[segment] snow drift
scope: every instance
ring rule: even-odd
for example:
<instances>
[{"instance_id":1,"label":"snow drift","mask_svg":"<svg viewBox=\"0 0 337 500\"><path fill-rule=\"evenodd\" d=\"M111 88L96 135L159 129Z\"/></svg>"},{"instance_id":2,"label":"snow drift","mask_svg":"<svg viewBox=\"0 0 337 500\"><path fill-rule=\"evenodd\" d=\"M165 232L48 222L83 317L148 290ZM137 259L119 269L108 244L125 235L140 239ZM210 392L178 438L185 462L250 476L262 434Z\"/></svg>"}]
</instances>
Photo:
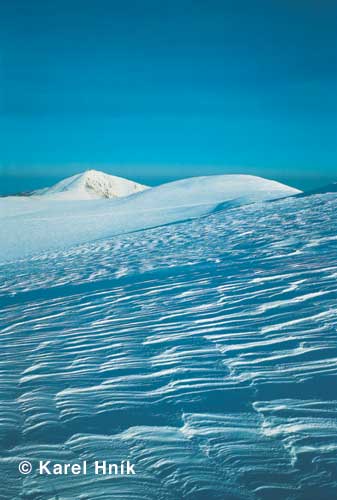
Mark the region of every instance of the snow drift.
<instances>
[{"instance_id":1,"label":"snow drift","mask_svg":"<svg viewBox=\"0 0 337 500\"><path fill-rule=\"evenodd\" d=\"M186 222L120 236L0 266L0 339L1 359L0 396L1 500L12 500L274 500L336 500L337 462L337 354L336 350L337 298L337 194L290 198L270 203L255 203ZM48 207L44 203L39 216L34 216L41 238L43 231L52 239L55 227L62 237L62 227L71 221L75 229L90 227L91 216L57 216L47 224L43 219ZM49 459L54 463L76 463L88 459L88 475L38 475L37 461ZM136 477L94 475L91 465L95 459L118 462L127 458L136 464ZM111 199L87 202L49 202L48 206L93 207L93 223L106 225L117 205ZM23 477L17 470L21 460L30 460L35 470ZM24 227L22 219L13 217L10 225ZM30 206L41 206L41 200L30 200ZM137 212L127 218L138 222Z\"/></svg>"},{"instance_id":2,"label":"snow drift","mask_svg":"<svg viewBox=\"0 0 337 500\"><path fill-rule=\"evenodd\" d=\"M68 248L74 245L120 234L186 220L208 214L220 208L238 206L258 201L271 200L296 194L300 191L274 181L247 175L217 175L219 176L198 177L172 182L120 199L94 199L89 202L77 196L75 200L64 197L61 204L57 195L61 193L83 193L83 188L78 189L78 179L69 184L69 179L57 185L57 193L48 190L38 196L28 197L11 197L0 200L0 235L3 242L0 252L0 260L10 260L56 249Z\"/></svg>"}]
</instances>

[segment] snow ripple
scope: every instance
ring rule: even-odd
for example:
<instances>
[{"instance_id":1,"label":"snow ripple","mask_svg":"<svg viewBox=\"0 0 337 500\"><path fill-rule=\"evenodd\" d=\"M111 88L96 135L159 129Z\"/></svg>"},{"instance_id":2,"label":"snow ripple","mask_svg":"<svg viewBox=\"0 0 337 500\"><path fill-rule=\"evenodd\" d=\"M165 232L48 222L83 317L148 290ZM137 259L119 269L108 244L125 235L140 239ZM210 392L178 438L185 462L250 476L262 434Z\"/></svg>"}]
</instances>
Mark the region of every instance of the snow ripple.
<instances>
[{"instance_id":1,"label":"snow ripple","mask_svg":"<svg viewBox=\"0 0 337 500\"><path fill-rule=\"evenodd\" d=\"M1 267L1 334L0 385L1 499L127 499L198 500L225 499L302 500L335 498L337 478L337 409L336 392L337 358L336 326L337 322L336 195L319 195L219 211L205 218L118 237L30 259ZM16 464L22 459L36 460L49 458L62 462L92 459L132 460L136 465L136 477L110 479L103 476L41 477L33 474L19 479Z\"/></svg>"}]
</instances>

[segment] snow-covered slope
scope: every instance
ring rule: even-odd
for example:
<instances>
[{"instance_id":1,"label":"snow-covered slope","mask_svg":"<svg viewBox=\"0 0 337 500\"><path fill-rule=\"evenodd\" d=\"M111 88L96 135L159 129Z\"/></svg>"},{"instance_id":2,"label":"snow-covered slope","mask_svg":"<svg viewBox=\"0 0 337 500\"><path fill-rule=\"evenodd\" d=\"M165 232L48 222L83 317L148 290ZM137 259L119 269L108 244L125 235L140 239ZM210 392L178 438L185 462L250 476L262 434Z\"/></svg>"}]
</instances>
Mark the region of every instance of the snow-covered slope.
<instances>
[{"instance_id":1,"label":"snow-covered slope","mask_svg":"<svg viewBox=\"0 0 337 500\"><path fill-rule=\"evenodd\" d=\"M51 187L38 190L32 193L33 196L47 196L51 199L85 200L89 199L114 198L125 197L144 190L148 188L147 186L137 183L133 181L94 170L87 170L85 172L72 176L61 181Z\"/></svg>"},{"instance_id":2,"label":"snow-covered slope","mask_svg":"<svg viewBox=\"0 0 337 500\"><path fill-rule=\"evenodd\" d=\"M203 216L221 208L233 207L257 201L271 200L296 194L300 191L275 182L253 176L239 175L223 175L219 176L197 177L174 182L159 186L128 197L111 200L74 201L65 198L61 204L52 195L37 197L13 197L0 200L0 238L3 243L0 249L0 260L5 260L28 256L55 249L68 248L79 243L83 243L120 234Z\"/></svg>"},{"instance_id":3,"label":"snow-covered slope","mask_svg":"<svg viewBox=\"0 0 337 500\"><path fill-rule=\"evenodd\" d=\"M257 203L219 212L199 219L102 240L36 258L0 266L0 465L0 500L336 500L337 468L337 349L336 340L337 318L337 194L293 197L270 203ZM72 223L74 227L106 224L115 209L115 201L53 202L53 206L94 206L92 215L43 220L44 207L35 223L52 238L53 229ZM40 475L37 470L38 460L73 464L88 460L88 475ZM92 473L94 459L116 463L128 459L135 464L136 476L106 476ZM25 476L19 475L18 464L23 460L32 461L33 471ZM12 228L24 221L12 216ZM127 219L138 222L138 213ZM149 210L147 220L155 217Z\"/></svg>"}]
</instances>

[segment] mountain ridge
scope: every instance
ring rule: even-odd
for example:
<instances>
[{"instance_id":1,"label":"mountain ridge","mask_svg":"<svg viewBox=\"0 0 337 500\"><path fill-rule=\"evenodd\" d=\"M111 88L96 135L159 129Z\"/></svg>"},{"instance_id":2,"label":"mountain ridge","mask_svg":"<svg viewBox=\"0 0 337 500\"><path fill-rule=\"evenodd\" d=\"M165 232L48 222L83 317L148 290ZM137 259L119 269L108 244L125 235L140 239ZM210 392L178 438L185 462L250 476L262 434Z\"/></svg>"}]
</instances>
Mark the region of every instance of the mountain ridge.
<instances>
[{"instance_id":1,"label":"mountain ridge","mask_svg":"<svg viewBox=\"0 0 337 500\"><path fill-rule=\"evenodd\" d=\"M317 188L305 191L296 195L299 197L303 197L315 195L324 194L334 193L337 192L337 181L335 181Z\"/></svg>"}]
</instances>

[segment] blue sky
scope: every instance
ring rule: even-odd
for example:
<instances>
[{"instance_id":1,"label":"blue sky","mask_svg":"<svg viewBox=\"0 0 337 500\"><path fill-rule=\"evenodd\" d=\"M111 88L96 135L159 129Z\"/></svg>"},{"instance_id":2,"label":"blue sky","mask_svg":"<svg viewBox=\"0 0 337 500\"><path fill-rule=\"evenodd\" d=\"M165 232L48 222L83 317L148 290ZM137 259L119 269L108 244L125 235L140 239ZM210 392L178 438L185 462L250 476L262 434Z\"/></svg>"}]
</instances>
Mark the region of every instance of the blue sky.
<instances>
[{"instance_id":1,"label":"blue sky","mask_svg":"<svg viewBox=\"0 0 337 500\"><path fill-rule=\"evenodd\" d=\"M1 4L0 63L0 131L1 135L0 174L22 176L66 176L91 167L134 178L170 178L207 174L240 172L261 175L300 185L307 183L313 186L337 177L337 3L333 0L275 0L131 1L95 0L67 1L13 0Z\"/></svg>"}]
</instances>

